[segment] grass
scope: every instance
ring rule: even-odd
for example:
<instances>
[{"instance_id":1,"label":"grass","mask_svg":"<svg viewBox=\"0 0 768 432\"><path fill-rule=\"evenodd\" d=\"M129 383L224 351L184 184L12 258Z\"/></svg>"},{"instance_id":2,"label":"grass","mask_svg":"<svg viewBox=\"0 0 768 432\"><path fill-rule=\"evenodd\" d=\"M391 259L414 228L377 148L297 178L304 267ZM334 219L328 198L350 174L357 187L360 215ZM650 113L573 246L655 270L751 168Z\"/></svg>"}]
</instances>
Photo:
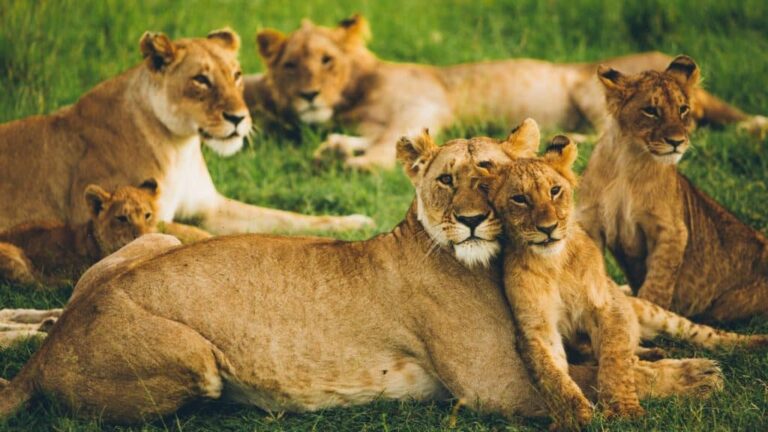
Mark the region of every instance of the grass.
<instances>
[{"instance_id":1,"label":"grass","mask_svg":"<svg viewBox=\"0 0 768 432\"><path fill-rule=\"evenodd\" d=\"M245 72L257 72L262 68L254 45L255 30L268 26L290 32L304 16L326 25L359 11L371 20L374 37L370 47L384 59L442 64L526 56L558 61L592 61L611 56L651 49L692 55L703 69L707 89L750 112L768 114L768 94L765 90L768 61L768 5L764 0L723 2L690 0L621 2L595 0L573 1L518 1L464 0L447 3L406 0L358 2L343 0L285 0L268 2L263 0L128 2L117 0L71 0L49 1L3 0L0 11L0 122L47 112L74 101L87 89L140 61L137 40L145 30L162 30L173 37L200 36L215 28L230 26L243 36L241 60ZM309 213L366 213L378 221L377 229L342 236L354 240L391 228L401 219L412 197L412 188L399 170L372 175L344 171L337 165L323 171L313 167L309 157L326 131L305 128L300 141L290 141L277 136L262 136L237 156L225 160L207 153L210 170L219 189L229 196L257 204ZM644 401L649 415L635 422L594 422L590 430L768 430L768 355L764 352L701 352L686 345L663 342L677 356L703 355L720 360L727 378L725 391L706 401L676 399ZM172 418L120 430L446 430L450 403L380 402L367 406L298 415L267 414L255 408L210 404L189 407ZM730 129L697 131L693 147L680 167L698 185L752 226L768 231L768 160L766 144ZM75 419L53 401L42 400L0 426L0 430L52 430L85 431L109 428L99 422ZM64 305L72 287L40 292L18 286L0 285L0 304L4 307L47 307ZM485 416L461 410L456 430L539 430L546 422ZM2 377L13 376L38 345L31 342L0 352ZM484 134L501 135L510 125L470 125L446 130L444 137ZM734 327L741 331L768 331L768 322L757 320ZM583 146L579 167L586 163L591 146Z\"/></svg>"}]
</instances>

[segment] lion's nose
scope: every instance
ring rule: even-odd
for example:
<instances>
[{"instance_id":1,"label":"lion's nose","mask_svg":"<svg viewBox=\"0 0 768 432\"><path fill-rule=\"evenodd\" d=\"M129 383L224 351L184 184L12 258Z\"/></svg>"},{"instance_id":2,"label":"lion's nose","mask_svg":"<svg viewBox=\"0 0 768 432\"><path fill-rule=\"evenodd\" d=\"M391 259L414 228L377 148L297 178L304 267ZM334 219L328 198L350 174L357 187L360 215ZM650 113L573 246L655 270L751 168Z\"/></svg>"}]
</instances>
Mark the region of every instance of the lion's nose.
<instances>
[{"instance_id":1,"label":"lion's nose","mask_svg":"<svg viewBox=\"0 0 768 432\"><path fill-rule=\"evenodd\" d=\"M557 228L558 224L559 223L557 223L547 226L537 226L537 230L550 236L555 229Z\"/></svg>"},{"instance_id":2,"label":"lion's nose","mask_svg":"<svg viewBox=\"0 0 768 432\"><path fill-rule=\"evenodd\" d=\"M230 122L235 126L236 126L245 118L244 114L243 116L234 114L229 114L231 113L224 112L223 115L224 119Z\"/></svg>"},{"instance_id":3,"label":"lion's nose","mask_svg":"<svg viewBox=\"0 0 768 432\"><path fill-rule=\"evenodd\" d=\"M488 216L488 214L481 214L479 215L467 216L463 216L455 215L456 220L465 225L471 229L475 228L483 222Z\"/></svg>"},{"instance_id":4,"label":"lion's nose","mask_svg":"<svg viewBox=\"0 0 768 432\"><path fill-rule=\"evenodd\" d=\"M685 137L677 136L674 136L670 137L665 137L664 139L666 143L670 145L674 148L676 148L685 142Z\"/></svg>"},{"instance_id":5,"label":"lion's nose","mask_svg":"<svg viewBox=\"0 0 768 432\"><path fill-rule=\"evenodd\" d=\"M300 97L310 103L319 95L319 91L308 91L306 92L300 92L299 95Z\"/></svg>"}]
</instances>

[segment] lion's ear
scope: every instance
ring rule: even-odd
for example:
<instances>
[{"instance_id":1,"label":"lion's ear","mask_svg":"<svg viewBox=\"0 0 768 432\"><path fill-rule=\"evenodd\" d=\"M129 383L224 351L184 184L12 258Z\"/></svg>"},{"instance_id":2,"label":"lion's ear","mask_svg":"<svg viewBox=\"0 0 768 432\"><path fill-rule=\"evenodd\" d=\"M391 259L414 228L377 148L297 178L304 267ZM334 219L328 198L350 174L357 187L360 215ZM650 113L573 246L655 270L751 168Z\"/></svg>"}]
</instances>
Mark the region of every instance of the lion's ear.
<instances>
[{"instance_id":1,"label":"lion's ear","mask_svg":"<svg viewBox=\"0 0 768 432\"><path fill-rule=\"evenodd\" d=\"M238 34L231 29L227 27L222 29L212 31L207 35L207 39L217 42L224 47L233 51L238 51L240 47L240 38Z\"/></svg>"},{"instance_id":2,"label":"lion's ear","mask_svg":"<svg viewBox=\"0 0 768 432\"><path fill-rule=\"evenodd\" d=\"M546 149L544 156L545 161L574 185L576 182L576 176L573 170L573 165L577 158L578 153L576 144L568 137L564 135L557 135L552 140Z\"/></svg>"},{"instance_id":3,"label":"lion's ear","mask_svg":"<svg viewBox=\"0 0 768 432\"><path fill-rule=\"evenodd\" d=\"M157 33L146 31L140 39L140 47L143 57L147 60L147 64L150 69L154 71L160 71L173 62L176 56L176 48L172 41L163 33Z\"/></svg>"},{"instance_id":4,"label":"lion's ear","mask_svg":"<svg viewBox=\"0 0 768 432\"><path fill-rule=\"evenodd\" d=\"M111 196L109 193L99 186L94 184L90 184L85 188L84 196L90 213L93 218L97 217L103 209L105 202L109 200Z\"/></svg>"},{"instance_id":5,"label":"lion's ear","mask_svg":"<svg viewBox=\"0 0 768 432\"><path fill-rule=\"evenodd\" d=\"M700 77L700 71L694 60L689 57L684 55L680 55L675 58L666 69L665 73L674 78L680 85L689 89L697 85Z\"/></svg>"},{"instance_id":6,"label":"lion's ear","mask_svg":"<svg viewBox=\"0 0 768 432\"><path fill-rule=\"evenodd\" d=\"M158 184L156 179L154 178L149 178L145 180L139 185L139 189L143 189L150 193L150 194L154 196L157 195L158 191Z\"/></svg>"},{"instance_id":7,"label":"lion's ear","mask_svg":"<svg viewBox=\"0 0 768 432\"><path fill-rule=\"evenodd\" d=\"M424 129L420 135L412 139L404 136L398 141L396 151L397 159L403 166L406 173L412 181L420 174L426 164L431 158L434 152L438 148L432 139L427 129Z\"/></svg>"},{"instance_id":8,"label":"lion's ear","mask_svg":"<svg viewBox=\"0 0 768 432\"><path fill-rule=\"evenodd\" d=\"M627 90L628 79L624 74L617 70L603 65L602 64L598 66L597 75L604 88L609 111L614 112L620 106L620 102L624 100L625 94Z\"/></svg>"},{"instance_id":9,"label":"lion's ear","mask_svg":"<svg viewBox=\"0 0 768 432\"><path fill-rule=\"evenodd\" d=\"M340 21L338 27L342 34L342 37L345 43L351 45L365 45L365 43L371 39L371 33L369 23L364 17L359 14L356 14Z\"/></svg>"},{"instance_id":10,"label":"lion's ear","mask_svg":"<svg viewBox=\"0 0 768 432\"><path fill-rule=\"evenodd\" d=\"M510 158L530 157L534 157L539 147L540 133L537 122L530 118L526 118L520 125L513 129L506 139L501 144L503 150Z\"/></svg>"},{"instance_id":11,"label":"lion's ear","mask_svg":"<svg viewBox=\"0 0 768 432\"><path fill-rule=\"evenodd\" d=\"M283 48L287 40L287 36L283 33L274 29L263 29L257 35L257 42L260 54L263 60L270 62L278 55Z\"/></svg>"}]
</instances>

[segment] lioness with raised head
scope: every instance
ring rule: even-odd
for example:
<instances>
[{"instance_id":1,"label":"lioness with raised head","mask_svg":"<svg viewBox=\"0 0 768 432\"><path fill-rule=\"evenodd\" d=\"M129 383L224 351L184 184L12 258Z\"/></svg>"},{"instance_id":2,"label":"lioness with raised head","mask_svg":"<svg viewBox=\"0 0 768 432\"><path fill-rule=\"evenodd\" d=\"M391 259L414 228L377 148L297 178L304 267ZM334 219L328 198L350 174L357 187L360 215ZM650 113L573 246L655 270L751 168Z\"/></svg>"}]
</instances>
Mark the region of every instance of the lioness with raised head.
<instances>
[{"instance_id":1,"label":"lioness with raised head","mask_svg":"<svg viewBox=\"0 0 768 432\"><path fill-rule=\"evenodd\" d=\"M506 295L510 302L517 333L518 351L554 421L554 429L579 430L592 419L592 405L569 376L564 342L576 343L578 334L587 334L592 344L591 353L598 362L597 390L603 413L608 417L631 417L645 413L639 403L633 375L624 373L638 360L637 354L646 355L649 351L639 346L640 338L649 339L660 332L709 347L742 343L747 346L768 347L768 335L738 335L695 324L642 299L625 296L607 274L601 252L580 226L572 221L573 195L577 179L571 167L577 156L576 145L563 135L554 138L542 157L516 158L497 178L487 180L494 207L503 223L507 241L504 247L503 274ZM519 151L537 152L537 141L522 143L533 147Z\"/></svg>"},{"instance_id":2,"label":"lioness with raised head","mask_svg":"<svg viewBox=\"0 0 768 432\"><path fill-rule=\"evenodd\" d=\"M87 185L94 183L109 189L128 184L138 184L146 178L157 178L160 188L157 219L168 222L176 218L198 218L205 229L214 233L283 230L345 230L370 225L370 219L363 216L308 216L253 206L225 198L217 192L203 158L200 139L219 154L230 155L238 151L251 128L251 121L242 95L243 85L238 61L239 37L229 29L211 32L207 38L171 40L163 34L145 33L140 42L144 62L122 74L98 85L72 105L45 116L36 116L0 125L0 229L35 220L60 220L74 224L85 223L89 214L82 197Z\"/></svg>"},{"instance_id":3,"label":"lioness with raised head","mask_svg":"<svg viewBox=\"0 0 768 432\"><path fill-rule=\"evenodd\" d=\"M501 148L509 143L486 138L451 141L440 149L427 136L398 143L399 156L416 189L417 195L405 218L392 232L357 242L255 235L217 237L182 247L153 246L163 236L145 236L108 258L116 259L125 253L155 256L109 269L109 276L85 275L68 307L39 350L0 394L0 414L8 416L37 393L51 394L80 415L97 415L111 422L134 422L172 413L191 400L222 397L274 411L302 411L365 403L381 397L426 399L453 395L482 411L529 415L541 414L543 406L515 352L512 318L500 285L498 266L483 267L499 249L500 226L483 191L474 187L475 167L482 166L492 171L510 161ZM637 364L632 370L641 396L684 394L703 396L721 387L723 379L715 363L701 358ZM595 368L575 365L569 372L587 393L595 384ZM511 140L523 139L526 128L522 128Z\"/></svg>"},{"instance_id":4,"label":"lioness with raised head","mask_svg":"<svg viewBox=\"0 0 768 432\"><path fill-rule=\"evenodd\" d=\"M768 242L765 236L740 221L706 194L695 188L688 179L676 170L676 165L690 145L689 136L699 101L696 97L700 70L691 58L681 56L674 59L663 72L649 71L634 75L626 75L614 69L603 67L598 70L611 115L608 128L594 150L583 179L579 207L580 219L590 236L602 247L607 246L623 269L630 285L638 296L681 314L723 321L735 320L768 313Z\"/></svg>"},{"instance_id":5,"label":"lioness with raised head","mask_svg":"<svg viewBox=\"0 0 768 432\"><path fill-rule=\"evenodd\" d=\"M345 156L347 165L360 168L393 167L395 162L394 142L403 132L416 133L426 126L434 133L455 122L501 121L512 125L530 116L546 127L559 127L573 131L588 122L599 129L607 112L601 88L594 75L598 63L561 64L529 59L518 59L439 67L381 61L365 45L370 32L364 17L357 15L342 21L337 28L321 27L305 19L299 29L288 35L272 29L261 30L257 37L259 52L266 66L265 75L246 77L245 92L246 101L256 119L277 119L283 122L323 123L332 119L348 126L356 127L360 137L331 134L317 152L317 156L327 150L338 151ZM701 89L696 89L697 104L692 116L701 121L718 124L744 122L751 128L768 126L766 118L749 116ZM662 70L671 58L659 53L642 53L608 60L603 63L631 72L653 69Z\"/></svg>"}]
</instances>

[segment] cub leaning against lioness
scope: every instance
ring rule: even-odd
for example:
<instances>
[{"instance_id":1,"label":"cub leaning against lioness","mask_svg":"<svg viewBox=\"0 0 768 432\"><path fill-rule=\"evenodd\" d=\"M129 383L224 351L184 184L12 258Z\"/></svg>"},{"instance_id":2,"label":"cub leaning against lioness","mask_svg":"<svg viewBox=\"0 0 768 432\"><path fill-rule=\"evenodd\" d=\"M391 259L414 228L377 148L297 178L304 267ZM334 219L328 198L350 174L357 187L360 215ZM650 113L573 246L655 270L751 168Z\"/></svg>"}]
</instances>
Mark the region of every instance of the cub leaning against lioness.
<instances>
[{"instance_id":1,"label":"cub leaning against lioness","mask_svg":"<svg viewBox=\"0 0 768 432\"><path fill-rule=\"evenodd\" d=\"M689 135L699 103L695 96L698 92L699 68L690 57L680 56L673 60L664 72L648 71L633 75L626 75L614 69L601 67L598 74L604 88L610 117L606 131L597 144L583 177L578 209L580 221L590 236L602 248L607 247L622 268L630 285L638 296L681 314L722 321L730 321L768 313L768 241L764 235L743 223L721 205L696 187L675 168L690 144Z\"/></svg>"},{"instance_id":2,"label":"cub leaning against lioness","mask_svg":"<svg viewBox=\"0 0 768 432\"><path fill-rule=\"evenodd\" d=\"M379 398L404 399L464 398L473 409L506 414L541 415L544 407L515 351L512 316L500 286L499 266L488 265L499 248L500 226L485 193L473 186L477 166L493 170L511 161L502 148L510 143L487 138L460 139L439 148L429 137L400 141L397 151L417 194L403 221L390 232L364 241L348 242L328 239L251 235L218 237L181 247L156 246L157 235L144 236L106 259L118 261L128 255L149 257L108 267L104 276L88 271L66 310L40 348L0 394L0 416L7 417L40 392L52 396L78 414L96 416L111 422L136 422L171 414L192 400L225 398L273 411L304 411L366 403ZM723 386L717 363L702 358L638 363L625 374L633 374L642 397L684 394L702 397ZM596 385L594 366L572 366L568 371L587 393Z\"/></svg>"},{"instance_id":3,"label":"cub leaning against lioness","mask_svg":"<svg viewBox=\"0 0 768 432\"><path fill-rule=\"evenodd\" d=\"M395 140L402 134L415 134L425 127L434 133L452 124L497 121L513 125L530 116L546 127L558 127L573 131L590 123L600 131L606 112L604 97L594 75L598 63L579 63L561 64L531 59L514 59L454 65L444 67L383 61L367 48L366 42L371 33L364 17L357 15L343 21L335 28L314 25L310 20L303 20L300 28L287 35L271 28L258 32L259 52L266 66L266 74L245 78L245 98L256 121L266 119L283 123L322 123L332 120L356 129L359 136L331 134L315 153L317 157L327 150L341 152L348 166L359 168L393 167L395 163ZM700 88L696 93L698 103L692 115L698 120L718 124L744 122L752 128L768 128L768 121L762 116L751 117ZM638 72L648 69L663 69L671 58L655 51L606 60L608 64L625 70Z\"/></svg>"},{"instance_id":4,"label":"cub leaning against lioness","mask_svg":"<svg viewBox=\"0 0 768 432\"><path fill-rule=\"evenodd\" d=\"M576 146L566 136L557 136L542 157L517 158L495 179L485 180L495 209L503 223L507 241L504 247L503 277L506 295L510 302L516 327L518 352L554 421L552 429L578 430L591 420L593 407L569 375L564 342L576 343L580 334L586 333L592 343L592 350L598 362L597 391L605 415L623 417L643 414L633 376L625 373L647 350L639 346L640 339L649 339L661 333L712 348L740 344L761 347L768 346L768 335L737 335L694 324L645 300L625 296L606 273L601 252L581 228L571 220L576 175L571 169L576 157ZM527 148L514 149L517 154L536 153L538 140L529 140Z\"/></svg>"}]
</instances>

